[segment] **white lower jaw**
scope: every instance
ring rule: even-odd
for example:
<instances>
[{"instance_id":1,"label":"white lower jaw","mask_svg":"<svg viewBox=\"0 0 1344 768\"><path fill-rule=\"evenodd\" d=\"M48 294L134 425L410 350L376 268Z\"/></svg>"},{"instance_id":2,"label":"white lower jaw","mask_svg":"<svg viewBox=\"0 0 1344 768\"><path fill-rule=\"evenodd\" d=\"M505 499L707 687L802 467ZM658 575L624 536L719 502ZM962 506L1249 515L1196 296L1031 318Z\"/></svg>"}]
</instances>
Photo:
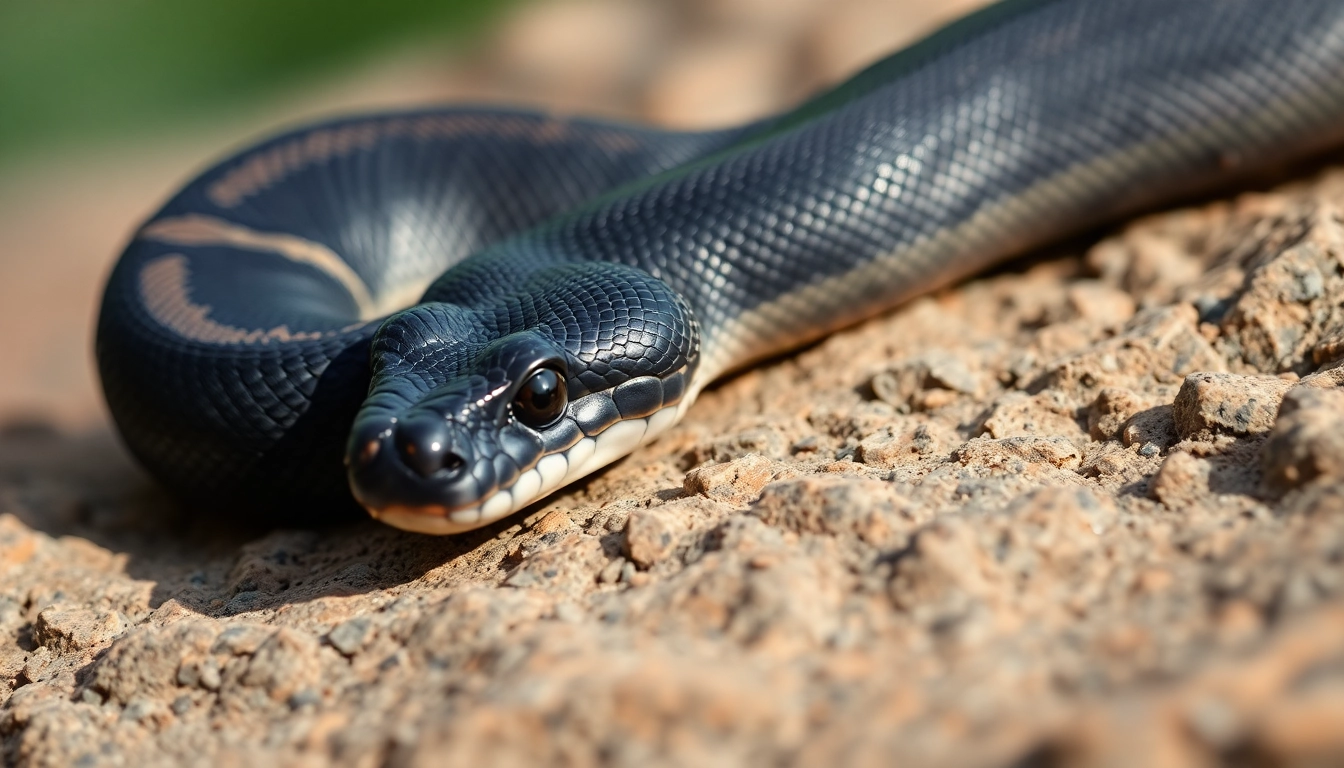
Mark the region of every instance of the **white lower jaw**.
<instances>
[{"instance_id":1,"label":"white lower jaw","mask_svg":"<svg viewBox=\"0 0 1344 768\"><path fill-rule=\"evenodd\" d=\"M395 527L410 531L438 535L458 533L484 526L519 510L551 492L627 455L641 445L650 442L676 424L694 399L694 392L689 392L678 404L665 407L645 418L617 422L599 435L583 439L563 453L546 456L534 467L521 475L511 487L496 492L479 505L451 511L437 506L404 507L394 506L371 512L379 520Z\"/></svg>"}]
</instances>

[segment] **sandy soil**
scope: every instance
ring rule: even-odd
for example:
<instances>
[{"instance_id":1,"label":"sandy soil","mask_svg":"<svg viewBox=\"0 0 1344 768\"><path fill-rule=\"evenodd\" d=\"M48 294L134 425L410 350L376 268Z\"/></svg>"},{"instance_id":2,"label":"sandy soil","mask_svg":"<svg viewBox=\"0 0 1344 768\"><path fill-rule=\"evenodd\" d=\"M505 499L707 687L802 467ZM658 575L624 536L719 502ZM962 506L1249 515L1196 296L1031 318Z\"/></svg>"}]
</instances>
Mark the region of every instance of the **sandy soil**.
<instances>
[{"instance_id":1,"label":"sandy soil","mask_svg":"<svg viewBox=\"0 0 1344 768\"><path fill-rule=\"evenodd\" d=\"M509 521L463 537L425 538L365 522L324 530L254 530L178 508L132 465L106 427L87 360L88 330L100 278L126 231L185 171L227 141L214 135L88 161L53 162L0 178L0 315L10 367L0 373L0 756L12 765L377 764L1329 765L1344 762L1344 489L1344 170L1321 169L1288 185L1136 221L1100 239L943 292L710 389L674 432L624 462ZM408 100L443 93L546 94L556 105L673 120L729 121L771 109L854 64L845 58L898 42L952 7L851 0L821 22L809 0L650 5L591 1L530 8L469 56L405 55L321 97L350 104L394 81ZM734 97L720 66L736 55L746 97ZM884 41L861 38L877 18L893 18ZM695 104L713 86L717 106Z\"/></svg>"}]
</instances>

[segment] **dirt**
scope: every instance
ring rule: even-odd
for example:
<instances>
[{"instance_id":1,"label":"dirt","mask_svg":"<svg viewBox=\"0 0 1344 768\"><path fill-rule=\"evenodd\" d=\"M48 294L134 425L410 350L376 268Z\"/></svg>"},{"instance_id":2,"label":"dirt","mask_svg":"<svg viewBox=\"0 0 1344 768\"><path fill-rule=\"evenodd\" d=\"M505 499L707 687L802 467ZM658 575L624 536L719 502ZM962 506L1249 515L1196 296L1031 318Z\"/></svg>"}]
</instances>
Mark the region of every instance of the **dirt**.
<instances>
[{"instance_id":1,"label":"dirt","mask_svg":"<svg viewBox=\"0 0 1344 768\"><path fill-rule=\"evenodd\" d=\"M259 530L180 508L132 465L100 417L44 417L16 398L0 440L0 747L5 763L28 766L197 764L1028 765L1330 765L1344 762L1344 292L1344 169L1323 169L1288 185L1137 220L1088 246L1033 259L929 297L713 387L670 434L601 474L495 526L468 535L431 539L365 521L327 529ZM57 412L97 414L96 399L55 405Z\"/></svg>"}]
</instances>

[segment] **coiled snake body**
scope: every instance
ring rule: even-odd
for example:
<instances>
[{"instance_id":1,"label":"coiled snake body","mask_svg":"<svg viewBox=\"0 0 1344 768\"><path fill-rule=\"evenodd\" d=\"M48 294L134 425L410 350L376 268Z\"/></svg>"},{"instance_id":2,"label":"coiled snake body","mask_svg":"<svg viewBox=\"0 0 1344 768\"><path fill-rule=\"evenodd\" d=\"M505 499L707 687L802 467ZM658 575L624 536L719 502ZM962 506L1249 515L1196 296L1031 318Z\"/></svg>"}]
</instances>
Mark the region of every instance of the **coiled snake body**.
<instances>
[{"instance_id":1,"label":"coiled snake body","mask_svg":"<svg viewBox=\"0 0 1344 768\"><path fill-rule=\"evenodd\" d=\"M108 404L130 449L166 485L192 496L315 518L353 496L376 516L399 527L439 534L488 524L617 458L673 425L706 383L730 369L807 341L1012 255L1156 204L1318 152L1344 138L1344 2L1318 0L1010 0L962 20L787 113L728 131L677 133L526 112L444 109L337 120L276 137L220 163L191 182L137 232L109 279L99 321L96 352Z\"/></svg>"}]
</instances>

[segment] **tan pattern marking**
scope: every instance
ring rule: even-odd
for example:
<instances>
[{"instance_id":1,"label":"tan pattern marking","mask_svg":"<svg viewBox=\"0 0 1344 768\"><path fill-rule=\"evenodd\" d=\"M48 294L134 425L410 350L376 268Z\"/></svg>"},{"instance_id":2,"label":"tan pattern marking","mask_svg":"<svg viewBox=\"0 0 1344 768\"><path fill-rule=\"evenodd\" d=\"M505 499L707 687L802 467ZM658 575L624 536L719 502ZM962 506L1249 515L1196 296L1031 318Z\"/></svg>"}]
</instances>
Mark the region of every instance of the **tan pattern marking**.
<instances>
[{"instance_id":1,"label":"tan pattern marking","mask_svg":"<svg viewBox=\"0 0 1344 768\"><path fill-rule=\"evenodd\" d=\"M244 329L217 322L209 317L212 307L192 302L188 289L189 270L186 256L179 254L171 254L147 263L140 272L140 291L142 300L151 317L160 324L189 340L214 344L250 344L280 342L310 341L337 334L356 326L352 326L334 331L292 332L285 324L269 329Z\"/></svg>"},{"instance_id":2,"label":"tan pattern marking","mask_svg":"<svg viewBox=\"0 0 1344 768\"><path fill-rule=\"evenodd\" d=\"M149 224L140 231L140 237L170 244L187 246L224 245L273 252L291 261L315 267L341 284L347 291L358 307L360 320L370 320L382 314L365 283L345 261L327 247L291 234L261 232L216 218L197 214L189 214L179 217L159 220Z\"/></svg>"},{"instance_id":3,"label":"tan pattern marking","mask_svg":"<svg viewBox=\"0 0 1344 768\"><path fill-rule=\"evenodd\" d=\"M325 162L332 158L368 148L388 138L406 136L427 140L472 136L483 136L531 139L540 146L561 141L569 137L571 124L563 119L549 118L539 121L522 116L458 114L399 117L328 128L319 128L252 155L238 167L210 185L205 193L214 204L224 208L232 208L304 167ZM620 131L597 129L589 138L594 144L612 153L630 152L638 148L638 142L631 136Z\"/></svg>"}]
</instances>

